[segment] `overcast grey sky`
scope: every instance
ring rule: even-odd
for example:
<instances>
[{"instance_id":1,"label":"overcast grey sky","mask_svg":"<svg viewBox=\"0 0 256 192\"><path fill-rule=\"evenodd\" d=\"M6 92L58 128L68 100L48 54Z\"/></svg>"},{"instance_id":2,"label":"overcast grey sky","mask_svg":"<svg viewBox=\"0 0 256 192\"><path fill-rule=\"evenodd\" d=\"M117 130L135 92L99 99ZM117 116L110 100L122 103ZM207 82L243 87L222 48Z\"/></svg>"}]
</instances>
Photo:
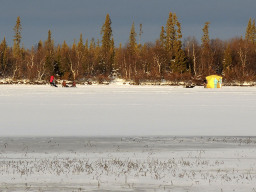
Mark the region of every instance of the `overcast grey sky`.
<instances>
[{"instance_id":1,"label":"overcast grey sky","mask_svg":"<svg viewBox=\"0 0 256 192\"><path fill-rule=\"evenodd\" d=\"M65 39L69 45L75 39L79 39L80 32L83 34L84 39L100 38L100 31L101 27L104 22L106 14L109 13L112 21L112 27L116 46L121 42L124 44L128 41L130 29L134 20L137 33L139 33L139 28L140 22L143 26L142 42L154 41L159 37L161 26L165 26L170 11L176 13L182 26L183 37L194 36L200 41L202 34L202 27L206 21L211 22L210 27L210 37L213 38L227 39L244 35L247 24L250 17L256 18L256 0L2 0L0 8L0 41L5 36L10 46L12 46L13 30L17 16L21 16L22 30L22 43L28 48L36 43L40 40L46 40L48 30L51 30L55 44L62 43Z\"/></svg>"}]
</instances>

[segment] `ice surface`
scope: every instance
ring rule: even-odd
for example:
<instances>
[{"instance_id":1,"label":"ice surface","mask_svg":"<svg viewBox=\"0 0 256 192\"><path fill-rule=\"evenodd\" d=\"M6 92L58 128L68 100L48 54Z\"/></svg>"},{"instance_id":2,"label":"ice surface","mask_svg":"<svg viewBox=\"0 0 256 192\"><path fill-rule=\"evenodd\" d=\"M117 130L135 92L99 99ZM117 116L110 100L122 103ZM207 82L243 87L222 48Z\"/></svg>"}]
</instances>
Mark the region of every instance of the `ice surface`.
<instances>
[{"instance_id":1,"label":"ice surface","mask_svg":"<svg viewBox=\"0 0 256 192\"><path fill-rule=\"evenodd\" d=\"M160 86L101 85L81 86L74 88L56 88L45 85L38 86L18 85L0 85L0 191L12 192L10 191L45 191L49 192L58 191L124 191L149 192L161 191L190 192L227 192L231 191L246 192L256 192L256 130L255 126L256 104L256 87L224 87L220 89L205 89L201 87L186 89L182 87Z\"/></svg>"},{"instance_id":2,"label":"ice surface","mask_svg":"<svg viewBox=\"0 0 256 192\"><path fill-rule=\"evenodd\" d=\"M101 138L89 137L55 137L49 138L43 137L37 138L5 137L0 139L0 190L8 192L13 191L46 191L50 192L63 191L67 192L72 191L133 191L138 192L169 191L188 192L223 191L227 192L232 191L247 192L256 190L255 186L256 178L256 137L105 137Z\"/></svg>"},{"instance_id":3,"label":"ice surface","mask_svg":"<svg viewBox=\"0 0 256 192\"><path fill-rule=\"evenodd\" d=\"M18 85L2 85L0 88L0 130L2 136L116 136L194 136L204 135L229 136L256 136L255 120L256 110L256 87L224 87L221 89L205 89L202 87L196 87L192 89L186 89L182 87L160 86L125 86L111 85L79 86L76 88L56 88L45 85L38 86Z\"/></svg>"}]
</instances>

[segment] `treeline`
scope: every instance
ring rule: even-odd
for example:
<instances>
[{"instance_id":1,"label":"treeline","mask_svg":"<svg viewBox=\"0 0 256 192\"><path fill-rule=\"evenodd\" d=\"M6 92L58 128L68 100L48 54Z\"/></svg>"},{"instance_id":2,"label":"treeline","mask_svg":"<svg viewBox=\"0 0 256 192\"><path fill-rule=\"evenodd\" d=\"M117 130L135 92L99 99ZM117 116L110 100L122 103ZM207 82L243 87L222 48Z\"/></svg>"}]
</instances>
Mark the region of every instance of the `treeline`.
<instances>
[{"instance_id":1,"label":"treeline","mask_svg":"<svg viewBox=\"0 0 256 192\"><path fill-rule=\"evenodd\" d=\"M256 33L255 20L249 19L246 31L245 36L224 41L219 39L210 39L209 34L209 29L210 23L206 22L203 28L203 35L200 43L194 38L188 38L182 41L182 36L181 25L175 13L170 12L166 25L161 28L159 38L154 42L141 44L141 37L143 33L141 23L138 35L136 32L134 23L132 24L128 43L125 45L115 45L111 25L111 20L108 14L101 29L101 39L84 40L81 33L78 43L74 41L73 46L69 47L65 41L61 44L55 45L51 35L51 30L48 31L48 37L46 41L40 40L36 46L26 50L21 44L21 32L22 28L21 24L20 17L17 18L16 24L13 28L14 32L13 47L8 47L5 37L0 44L0 78L7 78L15 80L23 79L27 79L33 82L48 81L49 77L53 75L60 79L82 81L93 79L101 82L108 81L114 76L132 81L138 84L143 81L160 81L165 80L174 82L187 81L193 81L200 84L207 75L216 74L224 76L224 81L229 82L239 81L240 82L256 80Z\"/></svg>"}]
</instances>

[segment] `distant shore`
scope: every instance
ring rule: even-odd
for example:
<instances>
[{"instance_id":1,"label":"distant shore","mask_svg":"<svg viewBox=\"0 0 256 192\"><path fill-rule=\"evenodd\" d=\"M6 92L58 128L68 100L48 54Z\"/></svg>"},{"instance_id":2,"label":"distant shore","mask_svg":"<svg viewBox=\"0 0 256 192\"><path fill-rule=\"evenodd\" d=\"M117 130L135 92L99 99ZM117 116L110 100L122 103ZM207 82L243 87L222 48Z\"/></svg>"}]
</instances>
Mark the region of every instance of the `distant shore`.
<instances>
[{"instance_id":1,"label":"distant shore","mask_svg":"<svg viewBox=\"0 0 256 192\"><path fill-rule=\"evenodd\" d=\"M146 85L167 86L185 86L190 85L197 86L201 86L205 85L201 82L193 81L169 81L163 80L159 81L153 80L148 80L137 82L131 81L133 80L117 79L113 79L115 80L99 82L96 80L75 80L76 84L81 85L111 85L109 84L118 85L141 85L146 86ZM45 85L49 84L49 82L44 80L32 81L31 81L27 79L18 80L8 79L0 79L0 85L20 84L29 85ZM225 82L225 79L222 85L223 86L256 86L256 82L252 81L248 82L232 81L234 82ZM61 85L63 81L66 81L66 83L71 85L73 81L69 80L65 80L57 79L57 85Z\"/></svg>"}]
</instances>

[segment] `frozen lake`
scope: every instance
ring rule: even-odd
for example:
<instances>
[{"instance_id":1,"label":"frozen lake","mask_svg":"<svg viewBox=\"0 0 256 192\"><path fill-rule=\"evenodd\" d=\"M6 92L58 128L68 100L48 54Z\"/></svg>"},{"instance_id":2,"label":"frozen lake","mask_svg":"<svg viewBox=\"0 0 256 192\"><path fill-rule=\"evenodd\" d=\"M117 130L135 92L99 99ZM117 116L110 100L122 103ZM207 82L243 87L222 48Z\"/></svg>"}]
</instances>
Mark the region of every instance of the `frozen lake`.
<instances>
[{"instance_id":1,"label":"frozen lake","mask_svg":"<svg viewBox=\"0 0 256 192\"><path fill-rule=\"evenodd\" d=\"M256 87L224 87L221 89L205 89L202 87L196 87L192 89L186 89L182 87L160 86L123 86L114 85L102 86L98 85L94 86L79 86L76 88L54 88L47 85L38 86L18 85L0 85L0 118L1 116L0 126L1 136L103 136L207 136L211 135L218 136L256 136L255 122L256 108Z\"/></svg>"},{"instance_id":2,"label":"frozen lake","mask_svg":"<svg viewBox=\"0 0 256 192\"><path fill-rule=\"evenodd\" d=\"M255 185L256 181L256 137L106 137L102 138L88 137L44 137L36 138L32 137L28 138L9 138L5 137L0 139L0 190L8 192L15 191L45 191L49 192L62 191L68 192L73 191L120 191L151 192L155 191L202 192L208 191L209 192L223 191L254 192L256 189Z\"/></svg>"},{"instance_id":3,"label":"frozen lake","mask_svg":"<svg viewBox=\"0 0 256 192\"><path fill-rule=\"evenodd\" d=\"M256 130L255 126L256 106L256 87L224 87L220 89L205 89L201 87L186 89L182 87L160 86L121 86L115 85L79 86L75 88L55 88L45 85L40 86L18 85L0 85L0 92L0 137L0 191L45 191L49 192L58 191L121 191L150 192L156 191L195 192L235 191L242 192L256 192Z\"/></svg>"}]
</instances>

